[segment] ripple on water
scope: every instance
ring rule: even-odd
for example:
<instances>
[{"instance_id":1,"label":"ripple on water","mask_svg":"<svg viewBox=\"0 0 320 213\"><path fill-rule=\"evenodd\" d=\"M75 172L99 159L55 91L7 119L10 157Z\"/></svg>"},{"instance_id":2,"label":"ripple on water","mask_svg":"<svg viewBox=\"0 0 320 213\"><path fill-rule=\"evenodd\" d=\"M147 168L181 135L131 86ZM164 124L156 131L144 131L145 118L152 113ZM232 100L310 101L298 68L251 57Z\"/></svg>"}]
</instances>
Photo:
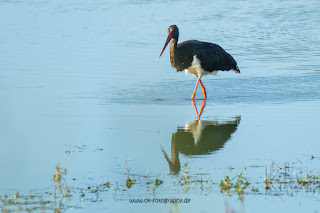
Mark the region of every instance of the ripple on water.
<instances>
[{"instance_id":1,"label":"ripple on water","mask_svg":"<svg viewBox=\"0 0 320 213\"><path fill-rule=\"evenodd\" d=\"M212 102L216 104L262 103L285 102L301 101L316 100L320 100L320 75L312 74L314 75L290 76L262 77L258 78L236 78L203 79L203 82L206 88L208 97L207 102ZM122 90L114 91L114 93L106 93L106 103L141 104L185 104L192 92L196 81L188 79L185 81L169 81L153 84L147 84L126 90ZM202 98L201 88L198 89L196 98Z\"/></svg>"}]
</instances>

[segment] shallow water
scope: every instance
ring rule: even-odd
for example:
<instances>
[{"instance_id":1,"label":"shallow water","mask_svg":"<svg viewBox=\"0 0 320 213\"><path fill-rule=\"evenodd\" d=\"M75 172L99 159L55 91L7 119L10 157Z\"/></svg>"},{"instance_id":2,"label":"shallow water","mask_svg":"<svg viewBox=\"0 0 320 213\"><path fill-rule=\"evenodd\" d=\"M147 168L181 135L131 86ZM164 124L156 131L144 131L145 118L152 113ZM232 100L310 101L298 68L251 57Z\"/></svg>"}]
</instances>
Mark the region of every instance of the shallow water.
<instances>
[{"instance_id":1,"label":"shallow water","mask_svg":"<svg viewBox=\"0 0 320 213\"><path fill-rule=\"evenodd\" d=\"M149 212L154 209L158 212L219 212L230 210L238 212L271 212L275 211L306 212L319 212L319 186L308 190L300 185L276 187L266 191L264 183L265 169L270 167L274 161L275 168L289 162L291 170L287 173L296 179L311 174L320 175L319 167L320 155L318 123L319 119L320 95L319 13L320 5L318 1L249 1L230 2L222 0L217 2L168 1L0 1L0 81L0 139L1 143L0 156L0 206L2 210L26 211L27 207L34 207L35 212L58 210L84 212ZM207 90L208 100L191 102L190 98L195 82L195 77L176 72L170 65L168 49L158 58L166 37L167 27L172 24L178 24L180 31L180 41L195 39L218 43L237 59L242 74L218 72L217 76L204 77L203 82ZM68 170L65 179L71 191L71 198L62 198L62 205L55 205L52 196L54 185L52 177L57 163ZM242 201L238 200L238 194L232 191L230 197L220 190L220 181L229 175L234 181L240 172L251 184L245 191ZM190 203L182 204L163 203L132 204L129 199L144 199L169 198L190 199ZM34 195L36 200L49 200L49 204L38 203L25 205L8 202L18 192L23 196ZM136 182L129 188L125 187L128 174ZM184 181L185 173L190 177L191 183L179 185L179 181ZM197 121L197 114L203 105L201 121ZM158 186L154 185L155 178L164 182ZM110 182L111 186L106 188L100 184ZM198 91L196 98L202 98L202 93ZM90 190L96 187L100 189L95 192ZM185 12L191 9L196 12Z\"/></svg>"}]
</instances>

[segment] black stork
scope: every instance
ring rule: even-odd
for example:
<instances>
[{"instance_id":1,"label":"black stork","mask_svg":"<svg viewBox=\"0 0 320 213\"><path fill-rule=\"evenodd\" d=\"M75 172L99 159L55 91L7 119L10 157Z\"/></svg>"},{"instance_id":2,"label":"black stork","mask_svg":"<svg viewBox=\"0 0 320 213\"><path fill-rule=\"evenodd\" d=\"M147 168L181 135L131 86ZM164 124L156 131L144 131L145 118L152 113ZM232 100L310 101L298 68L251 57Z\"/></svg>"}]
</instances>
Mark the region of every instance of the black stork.
<instances>
[{"instance_id":1,"label":"black stork","mask_svg":"<svg viewBox=\"0 0 320 213\"><path fill-rule=\"evenodd\" d=\"M160 57L170 41L170 59L172 67L176 68L177 71L181 71L185 70L186 73L190 73L197 76L197 82L193 93L192 94L191 99L193 100L195 96L198 84L200 83L205 100L206 98L206 91L200 78L205 75L212 74L216 74L218 70L225 71L233 70L237 73L241 73L234 58L221 47L218 45L213 43L203 42L195 40L189 40L178 44L179 32L179 28L175 25L171 25L168 29L168 35L166 41L162 50L159 57Z\"/></svg>"}]
</instances>

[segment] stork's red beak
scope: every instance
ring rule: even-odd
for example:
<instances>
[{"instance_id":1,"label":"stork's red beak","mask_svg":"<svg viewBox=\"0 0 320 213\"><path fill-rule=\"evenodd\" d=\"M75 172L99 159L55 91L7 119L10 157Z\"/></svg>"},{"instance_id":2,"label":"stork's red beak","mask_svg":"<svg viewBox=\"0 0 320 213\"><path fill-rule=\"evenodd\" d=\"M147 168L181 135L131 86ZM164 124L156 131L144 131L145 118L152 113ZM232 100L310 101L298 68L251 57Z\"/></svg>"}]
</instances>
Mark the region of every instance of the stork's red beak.
<instances>
[{"instance_id":1,"label":"stork's red beak","mask_svg":"<svg viewBox=\"0 0 320 213\"><path fill-rule=\"evenodd\" d=\"M169 33L168 35L165 43L159 57L160 58L163 52L172 38L172 35Z\"/></svg>"}]
</instances>

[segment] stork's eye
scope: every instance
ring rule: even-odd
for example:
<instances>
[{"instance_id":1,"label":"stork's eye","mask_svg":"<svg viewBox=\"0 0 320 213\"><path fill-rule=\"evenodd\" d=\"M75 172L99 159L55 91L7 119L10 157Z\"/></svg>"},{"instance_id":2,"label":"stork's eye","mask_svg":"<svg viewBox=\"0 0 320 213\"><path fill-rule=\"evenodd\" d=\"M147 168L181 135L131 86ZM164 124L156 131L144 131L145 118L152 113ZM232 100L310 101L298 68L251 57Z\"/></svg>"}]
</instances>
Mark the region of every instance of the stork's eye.
<instances>
[{"instance_id":1,"label":"stork's eye","mask_svg":"<svg viewBox=\"0 0 320 213\"><path fill-rule=\"evenodd\" d=\"M170 28L169 27L168 32L169 34L173 34L173 30Z\"/></svg>"}]
</instances>

